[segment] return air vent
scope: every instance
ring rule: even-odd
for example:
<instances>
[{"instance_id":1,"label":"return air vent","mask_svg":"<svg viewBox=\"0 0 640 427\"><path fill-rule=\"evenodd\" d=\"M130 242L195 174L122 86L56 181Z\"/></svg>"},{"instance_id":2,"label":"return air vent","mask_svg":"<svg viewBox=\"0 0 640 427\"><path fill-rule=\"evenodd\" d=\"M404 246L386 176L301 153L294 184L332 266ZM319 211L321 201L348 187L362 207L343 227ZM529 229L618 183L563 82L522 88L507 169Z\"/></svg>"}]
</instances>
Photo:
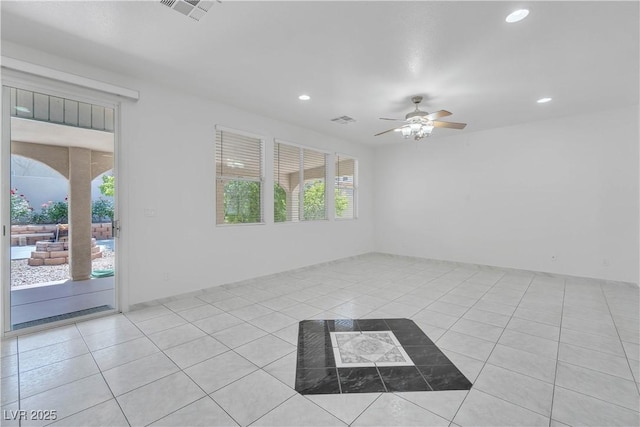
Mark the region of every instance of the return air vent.
<instances>
[{"instance_id":1,"label":"return air vent","mask_svg":"<svg viewBox=\"0 0 640 427\"><path fill-rule=\"evenodd\" d=\"M350 117L345 115L346 116L341 116L330 120L333 122L341 124L347 124L356 122L356 120Z\"/></svg>"},{"instance_id":2,"label":"return air vent","mask_svg":"<svg viewBox=\"0 0 640 427\"><path fill-rule=\"evenodd\" d=\"M160 3L184 15L197 21L199 21L212 6L214 2L206 0L161 0Z\"/></svg>"}]
</instances>

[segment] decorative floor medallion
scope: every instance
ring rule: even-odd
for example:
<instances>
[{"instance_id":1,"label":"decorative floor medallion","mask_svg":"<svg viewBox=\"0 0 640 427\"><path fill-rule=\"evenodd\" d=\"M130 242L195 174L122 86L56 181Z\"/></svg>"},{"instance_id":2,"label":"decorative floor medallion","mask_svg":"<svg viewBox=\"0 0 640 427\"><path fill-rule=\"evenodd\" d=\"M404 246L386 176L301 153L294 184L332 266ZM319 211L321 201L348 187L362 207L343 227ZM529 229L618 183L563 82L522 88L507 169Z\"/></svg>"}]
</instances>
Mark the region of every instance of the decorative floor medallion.
<instances>
[{"instance_id":1,"label":"decorative floor medallion","mask_svg":"<svg viewBox=\"0 0 640 427\"><path fill-rule=\"evenodd\" d=\"M365 332L330 332L330 336L337 367L364 367L387 366L413 366L413 363L400 344L392 331L371 332L367 331Z\"/></svg>"},{"instance_id":2,"label":"decorative floor medallion","mask_svg":"<svg viewBox=\"0 0 640 427\"><path fill-rule=\"evenodd\" d=\"M298 352L295 389L302 394L319 394L373 392L411 391L466 390L472 386L467 379L414 322L408 319L338 319L334 320L304 320L299 323Z\"/></svg>"}]
</instances>

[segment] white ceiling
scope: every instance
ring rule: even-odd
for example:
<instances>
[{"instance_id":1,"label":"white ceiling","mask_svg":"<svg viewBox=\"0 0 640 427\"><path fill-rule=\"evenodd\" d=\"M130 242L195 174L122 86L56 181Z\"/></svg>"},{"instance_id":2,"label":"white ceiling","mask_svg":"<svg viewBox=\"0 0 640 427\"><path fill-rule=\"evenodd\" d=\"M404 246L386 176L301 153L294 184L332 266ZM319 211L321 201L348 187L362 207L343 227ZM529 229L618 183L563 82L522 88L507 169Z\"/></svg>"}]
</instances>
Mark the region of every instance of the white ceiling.
<instances>
[{"instance_id":1,"label":"white ceiling","mask_svg":"<svg viewBox=\"0 0 640 427\"><path fill-rule=\"evenodd\" d=\"M447 109L455 114L443 120L469 123L465 130L435 129L433 137L449 135L580 113L605 110L639 103L639 2L541 2L529 1L507 2L365 2L296 2L218 2L198 23L155 1L65 1L25 2L1 1L3 39L123 74L156 80L230 105L346 139L369 144L398 142L402 137L392 132L374 139L374 134L394 126L378 117L402 117L413 108L409 98L417 94L425 95L424 110ZM506 24L506 14L523 6L531 10L530 16L520 23ZM329 121L346 114L358 122L343 126ZM548 96L554 100L547 104L536 104L536 99ZM312 100L304 103L296 98L305 92Z\"/></svg>"}]
</instances>

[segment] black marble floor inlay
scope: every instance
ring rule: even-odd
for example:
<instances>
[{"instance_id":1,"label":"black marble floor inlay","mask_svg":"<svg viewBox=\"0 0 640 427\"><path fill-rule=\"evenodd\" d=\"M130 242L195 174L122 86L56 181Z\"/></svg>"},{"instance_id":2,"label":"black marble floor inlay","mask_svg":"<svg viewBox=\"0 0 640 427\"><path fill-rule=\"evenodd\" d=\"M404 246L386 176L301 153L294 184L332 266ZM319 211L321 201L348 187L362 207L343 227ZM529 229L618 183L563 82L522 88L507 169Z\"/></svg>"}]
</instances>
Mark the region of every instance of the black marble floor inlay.
<instances>
[{"instance_id":1,"label":"black marble floor inlay","mask_svg":"<svg viewBox=\"0 0 640 427\"><path fill-rule=\"evenodd\" d=\"M355 368L339 368L338 371L341 389L342 393L357 393L380 392L386 392L385 387L376 367L359 367Z\"/></svg>"},{"instance_id":2,"label":"black marble floor inlay","mask_svg":"<svg viewBox=\"0 0 640 427\"><path fill-rule=\"evenodd\" d=\"M304 320L299 323L298 350L295 389L302 394L325 394L348 393L416 391L467 390L473 385L415 323L408 319L335 319L331 320Z\"/></svg>"},{"instance_id":3,"label":"black marble floor inlay","mask_svg":"<svg viewBox=\"0 0 640 427\"><path fill-rule=\"evenodd\" d=\"M327 394L340 393L340 388L338 384L338 376L337 369L329 367L312 369L302 369L298 367L296 378L296 390L303 394Z\"/></svg>"},{"instance_id":4,"label":"black marble floor inlay","mask_svg":"<svg viewBox=\"0 0 640 427\"><path fill-rule=\"evenodd\" d=\"M399 366L397 367L381 367L377 368L382 378L386 388L390 392L415 391L433 391L416 366Z\"/></svg>"}]
</instances>

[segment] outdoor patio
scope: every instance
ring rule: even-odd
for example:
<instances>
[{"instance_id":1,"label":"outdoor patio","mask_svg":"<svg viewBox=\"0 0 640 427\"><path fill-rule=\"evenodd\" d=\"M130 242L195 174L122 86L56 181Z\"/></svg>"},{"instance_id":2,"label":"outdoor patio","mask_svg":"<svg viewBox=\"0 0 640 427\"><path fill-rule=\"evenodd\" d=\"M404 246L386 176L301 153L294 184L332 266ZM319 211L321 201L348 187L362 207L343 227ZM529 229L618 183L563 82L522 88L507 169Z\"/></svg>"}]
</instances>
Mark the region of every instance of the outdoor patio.
<instances>
[{"instance_id":1,"label":"outdoor patio","mask_svg":"<svg viewBox=\"0 0 640 427\"><path fill-rule=\"evenodd\" d=\"M115 301L115 281L113 276L86 280L74 281L70 279L69 264L32 266L27 264L36 246L12 246L11 251L11 316L13 330L45 322L49 320L80 315L93 311L107 310L114 307ZM115 264L114 239L97 241L103 256L92 261L92 271L107 270L114 270Z\"/></svg>"},{"instance_id":2,"label":"outdoor patio","mask_svg":"<svg viewBox=\"0 0 640 427\"><path fill-rule=\"evenodd\" d=\"M11 246L11 282L12 290L21 288L25 286L31 287L69 279L69 264L34 266L28 266L27 261L33 251L35 251L35 246ZM102 249L103 257L92 260L92 270L101 270L114 269L114 242L112 238L107 240L100 240L96 242Z\"/></svg>"}]
</instances>

